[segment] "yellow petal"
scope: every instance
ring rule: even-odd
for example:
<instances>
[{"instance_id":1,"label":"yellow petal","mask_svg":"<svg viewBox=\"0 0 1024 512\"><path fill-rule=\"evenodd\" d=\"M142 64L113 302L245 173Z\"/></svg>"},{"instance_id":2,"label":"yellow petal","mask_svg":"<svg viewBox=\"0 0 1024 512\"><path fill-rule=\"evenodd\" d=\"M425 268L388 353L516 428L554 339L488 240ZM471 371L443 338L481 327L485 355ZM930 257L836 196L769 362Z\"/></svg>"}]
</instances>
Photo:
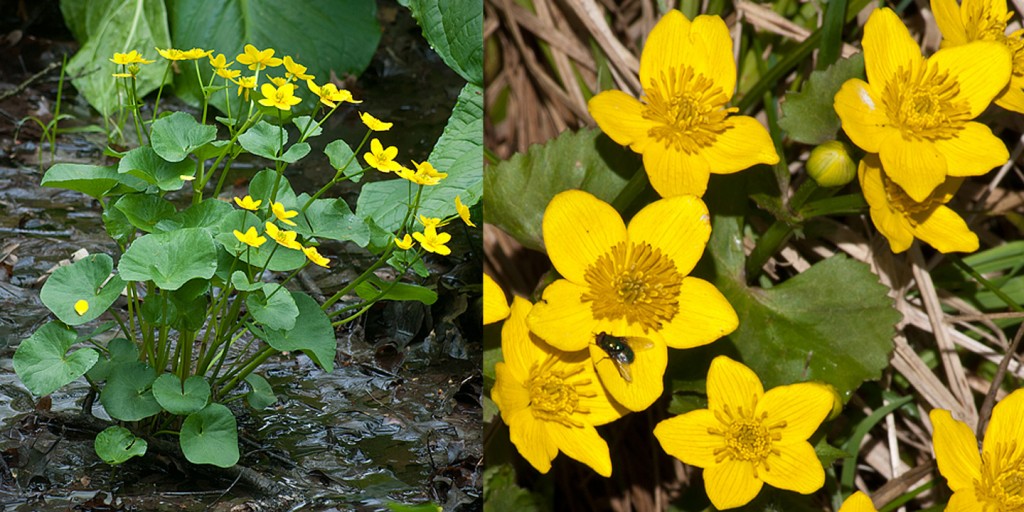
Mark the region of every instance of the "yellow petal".
<instances>
[{"instance_id":1,"label":"yellow petal","mask_svg":"<svg viewBox=\"0 0 1024 512\"><path fill-rule=\"evenodd\" d=\"M687 464L698 467L707 468L715 466L717 457L715 451L724 447L723 437L709 434L709 429L721 429L722 425L709 409L700 409L658 422L654 430L654 434L662 448L665 452Z\"/></svg>"},{"instance_id":2,"label":"yellow petal","mask_svg":"<svg viewBox=\"0 0 1024 512\"><path fill-rule=\"evenodd\" d=\"M834 98L834 108L842 123L843 130L856 145L868 152L877 153L884 140L890 137L898 136L898 132L890 126L888 117L881 102L880 95L876 94L871 85L859 79L850 79L843 84Z\"/></svg>"},{"instance_id":3,"label":"yellow petal","mask_svg":"<svg viewBox=\"0 0 1024 512\"><path fill-rule=\"evenodd\" d=\"M599 474L605 477L611 476L612 468L609 450L606 442L596 431L593 426L587 425L582 428L570 428L560 423L548 422L547 426L548 434L558 448L568 456L587 465Z\"/></svg>"},{"instance_id":4,"label":"yellow petal","mask_svg":"<svg viewBox=\"0 0 1024 512\"><path fill-rule=\"evenodd\" d=\"M629 240L633 243L647 242L674 263L677 271L683 275L688 275L702 255L711 232L708 210L704 202L696 196L686 195L663 199L650 204L635 214L628 227Z\"/></svg>"},{"instance_id":5,"label":"yellow petal","mask_svg":"<svg viewBox=\"0 0 1024 512\"><path fill-rule=\"evenodd\" d=\"M531 311L532 306L528 300L518 296L513 298L510 315L502 327L502 354L505 363L509 366L509 370L517 381L524 382L529 378L531 367L539 361L543 361L548 356L548 351L545 351L541 340L533 336L526 323L526 317Z\"/></svg>"},{"instance_id":6,"label":"yellow petal","mask_svg":"<svg viewBox=\"0 0 1024 512\"><path fill-rule=\"evenodd\" d=\"M725 356L717 356L711 363L707 378L708 408L713 411L721 411L727 406L734 411L741 406L747 411L755 410L757 403L764 394L762 383L754 372L744 365Z\"/></svg>"},{"instance_id":7,"label":"yellow petal","mask_svg":"<svg viewBox=\"0 0 1024 512\"><path fill-rule=\"evenodd\" d=\"M1011 54L1004 44L992 41L977 41L960 46L939 49L929 60L929 65L935 65L941 70L949 73L959 84L959 92L953 101L967 101L970 106L970 117L974 118L981 114L998 94L1009 84L1012 68Z\"/></svg>"},{"instance_id":8,"label":"yellow petal","mask_svg":"<svg viewBox=\"0 0 1024 512\"><path fill-rule=\"evenodd\" d=\"M730 128L723 133L718 135L713 143L703 149L703 154L708 163L711 172L717 174L730 174L762 163L772 165L778 163L779 158L767 129L753 118L748 116L734 116L729 118Z\"/></svg>"},{"instance_id":9,"label":"yellow petal","mask_svg":"<svg viewBox=\"0 0 1024 512\"><path fill-rule=\"evenodd\" d=\"M739 507L748 503L754 499L760 491L763 485L762 481L754 477L754 471L750 462L744 461L728 460L720 464L704 470L705 489L709 499L717 509L722 510Z\"/></svg>"},{"instance_id":10,"label":"yellow petal","mask_svg":"<svg viewBox=\"0 0 1024 512\"><path fill-rule=\"evenodd\" d=\"M643 155L643 162L650 182L654 189L663 197L669 197L687 194L702 196L706 190L710 172L707 161L701 154L690 155L684 152L669 148L660 143L653 143L648 145Z\"/></svg>"},{"instance_id":11,"label":"yellow petal","mask_svg":"<svg viewBox=\"0 0 1024 512\"><path fill-rule=\"evenodd\" d=\"M945 180L947 168L946 160L938 150L937 145L927 140L909 140L895 137L884 142L879 152L881 163L888 177L902 188L914 201L922 202Z\"/></svg>"},{"instance_id":12,"label":"yellow petal","mask_svg":"<svg viewBox=\"0 0 1024 512\"><path fill-rule=\"evenodd\" d=\"M640 153L644 151L648 143L652 141L647 132L656 124L642 117L643 105L640 101L621 91L613 90L602 92L591 98L588 104L588 110L603 132L620 145L629 145L633 151Z\"/></svg>"},{"instance_id":13,"label":"yellow petal","mask_svg":"<svg viewBox=\"0 0 1024 512\"><path fill-rule=\"evenodd\" d=\"M985 13L991 19L995 19L1002 20L1006 18L1007 8L1005 0L963 0L961 10L962 16L967 16L973 13Z\"/></svg>"},{"instance_id":14,"label":"yellow petal","mask_svg":"<svg viewBox=\"0 0 1024 512\"><path fill-rule=\"evenodd\" d=\"M1008 444L1015 441L1018 445L1017 454L1021 454L1024 447L1020 445L1024 440L1024 389L1018 389L1003 399L994 407L991 419L986 429L983 451L987 454L993 452L998 443Z\"/></svg>"},{"instance_id":15,"label":"yellow petal","mask_svg":"<svg viewBox=\"0 0 1024 512\"><path fill-rule=\"evenodd\" d=\"M692 60L695 71L703 74L714 81L715 85L721 88L729 99L733 96L736 80L736 66L733 54L733 44L728 28L720 16L699 15L695 18L690 27L689 38L695 51L682 57Z\"/></svg>"},{"instance_id":16,"label":"yellow petal","mask_svg":"<svg viewBox=\"0 0 1024 512\"><path fill-rule=\"evenodd\" d=\"M510 309L506 298L504 292L496 282L488 274L484 274L483 279L483 323L486 324L494 323L504 319L510 314Z\"/></svg>"},{"instance_id":17,"label":"yellow petal","mask_svg":"<svg viewBox=\"0 0 1024 512\"><path fill-rule=\"evenodd\" d=\"M974 486L969 486L955 492L949 501L944 512L987 512L984 503L976 494Z\"/></svg>"},{"instance_id":18,"label":"yellow petal","mask_svg":"<svg viewBox=\"0 0 1024 512\"><path fill-rule=\"evenodd\" d=\"M608 204L585 192L577 190L569 190L557 194L547 206L542 220L544 242L550 259L558 272L567 279L576 283L583 283L586 269L613 246L627 238L625 225L617 211Z\"/></svg>"},{"instance_id":19,"label":"yellow petal","mask_svg":"<svg viewBox=\"0 0 1024 512\"><path fill-rule=\"evenodd\" d=\"M1024 76L1019 76L1015 74L1011 78L1010 84L1004 92L994 100L996 104L1005 109L1019 113L1024 113Z\"/></svg>"},{"instance_id":20,"label":"yellow petal","mask_svg":"<svg viewBox=\"0 0 1024 512\"><path fill-rule=\"evenodd\" d=\"M908 29L894 12L888 8L880 8L872 12L865 26L862 42L865 58L865 69L868 81L878 87L885 87L899 68L908 68L912 65L923 65L924 61L919 47L910 35Z\"/></svg>"},{"instance_id":21,"label":"yellow petal","mask_svg":"<svg viewBox=\"0 0 1024 512\"><path fill-rule=\"evenodd\" d=\"M588 304L583 303L581 298L584 288L565 280L557 280L544 289L543 300L534 306L527 319L530 330L556 348L566 351L584 350L597 332L601 332L599 323L594 317Z\"/></svg>"},{"instance_id":22,"label":"yellow petal","mask_svg":"<svg viewBox=\"0 0 1024 512\"><path fill-rule=\"evenodd\" d=\"M881 165L876 155L868 154L860 162L858 172L860 181L864 196L870 207L870 216L874 225L889 242L891 249L894 253L899 253L908 249L912 243L914 236L909 221L900 213L893 209L885 192L882 177Z\"/></svg>"},{"instance_id":23,"label":"yellow petal","mask_svg":"<svg viewBox=\"0 0 1024 512\"><path fill-rule=\"evenodd\" d=\"M80 316L82 316L86 314L89 308L89 303L85 300L77 300L73 306L76 313Z\"/></svg>"},{"instance_id":24,"label":"yellow petal","mask_svg":"<svg viewBox=\"0 0 1024 512\"><path fill-rule=\"evenodd\" d=\"M877 510L868 496L862 492L858 491L845 500L838 512L877 512Z\"/></svg>"},{"instance_id":25,"label":"yellow petal","mask_svg":"<svg viewBox=\"0 0 1024 512\"><path fill-rule=\"evenodd\" d=\"M691 23L680 11L674 9L667 12L658 22L649 34L641 55L639 77L643 88L649 88L653 79L657 77L660 73L673 67L679 67L687 64L693 53L689 35Z\"/></svg>"},{"instance_id":26,"label":"yellow petal","mask_svg":"<svg viewBox=\"0 0 1024 512\"><path fill-rule=\"evenodd\" d=\"M937 151L947 160L947 171L949 175L962 177L983 175L993 169L1006 163L1009 159L1009 154L1005 145L999 138L995 136L987 126L981 123L969 122L953 138L935 140Z\"/></svg>"},{"instance_id":27,"label":"yellow petal","mask_svg":"<svg viewBox=\"0 0 1024 512\"><path fill-rule=\"evenodd\" d=\"M786 426L780 430L782 437L774 445L779 446L787 446L791 443L801 444L805 442L818 428L833 408L834 397L832 391L825 385L809 382L780 386L768 390L758 403L755 415L767 414L766 422L771 423L784 422Z\"/></svg>"},{"instance_id":28,"label":"yellow petal","mask_svg":"<svg viewBox=\"0 0 1024 512\"><path fill-rule=\"evenodd\" d=\"M664 324L661 333L668 346L676 349L692 348L710 343L734 331L738 326L739 319L734 309L714 285L700 278L685 277L680 290L679 310L671 322Z\"/></svg>"},{"instance_id":29,"label":"yellow petal","mask_svg":"<svg viewBox=\"0 0 1024 512\"><path fill-rule=\"evenodd\" d=\"M979 239L969 228L964 220L951 209L945 206L939 206L922 222L915 227L913 235L943 253L958 252L973 252L979 249Z\"/></svg>"},{"instance_id":30,"label":"yellow petal","mask_svg":"<svg viewBox=\"0 0 1024 512\"><path fill-rule=\"evenodd\" d=\"M536 469L542 473L547 473L551 467L551 462L558 453L558 447L550 437L545 422L535 419L532 412L528 409L522 409L513 416L508 423L510 428L510 439L522 456Z\"/></svg>"},{"instance_id":31,"label":"yellow petal","mask_svg":"<svg viewBox=\"0 0 1024 512\"><path fill-rule=\"evenodd\" d=\"M928 414L934 428L932 437L936 460L940 472L947 480L950 488L955 491L974 486L974 480L980 479L981 457L977 448L977 440L969 427L961 421L953 419L949 411L941 409L934 409Z\"/></svg>"},{"instance_id":32,"label":"yellow petal","mask_svg":"<svg viewBox=\"0 0 1024 512\"><path fill-rule=\"evenodd\" d=\"M931 8L937 24L944 39L944 43L953 46L961 45L967 42L966 31L961 16L961 10L956 0L931 0Z\"/></svg>"},{"instance_id":33,"label":"yellow petal","mask_svg":"<svg viewBox=\"0 0 1024 512\"><path fill-rule=\"evenodd\" d=\"M521 410L528 408L531 400L529 392L522 381L517 380L511 373L508 365L503 362L499 362L495 365L496 379L491 391L491 398L498 406L504 421L508 424L513 416Z\"/></svg>"},{"instance_id":34,"label":"yellow petal","mask_svg":"<svg viewBox=\"0 0 1024 512\"><path fill-rule=\"evenodd\" d=\"M815 492L823 486L825 477L824 470L810 443L805 441L781 448L778 454L773 453L768 455L765 466L759 471L759 475L765 483L777 488L794 491L803 494L809 494Z\"/></svg>"},{"instance_id":35,"label":"yellow petal","mask_svg":"<svg viewBox=\"0 0 1024 512\"><path fill-rule=\"evenodd\" d=\"M626 339L634 352L634 362L628 365L631 382L625 381L607 352L595 343L589 344L589 353L603 386L615 400L626 408L633 411L642 411L655 402L662 395L664 374L667 366L667 348L663 343L639 338Z\"/></svg>"}]
</instances>

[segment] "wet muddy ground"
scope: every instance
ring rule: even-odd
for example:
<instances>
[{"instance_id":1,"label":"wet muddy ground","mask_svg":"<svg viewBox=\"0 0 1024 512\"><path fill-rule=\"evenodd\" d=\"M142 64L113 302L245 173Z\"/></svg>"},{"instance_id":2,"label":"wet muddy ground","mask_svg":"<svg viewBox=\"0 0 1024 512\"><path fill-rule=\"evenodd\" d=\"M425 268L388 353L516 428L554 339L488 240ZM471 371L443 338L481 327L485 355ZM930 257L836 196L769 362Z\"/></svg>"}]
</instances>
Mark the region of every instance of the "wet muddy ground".
<instances>
[{"instance_id":1,"label":"wet muddy ground","mask_svg":"<svg viewBox=\"0 0 1024 512\"><path fill-rule=\"evenodd\" d=\"M338 330L337 369L326 374L302 354L272 358L260 372L271 382L279 402L258 412L237 401L230 405L238 417L242 456L238 467L225 471L190 465L172 450L155 449L114 469L96 458L91 444L96 430L106 426L81 412L89 387L82 379L41 400L35 400L15 378L10 358L20 341L51 318L38 297L41 276L79 249L117 254L102 227L100 206L83 194L37 186L50 161L49 145L42 146L42 163L37 160L41 131L31 123L18 124L25 116L52 117L60 68L53 68L0 102L0 504L8 511L67 510L213 510L226 511L386 509L394 504L436 503L448 510L480 509L482 468L479 281L481 236L479 230L453 230L452 257L427 260L440 299L432 306L404 303L380 303L359 321ZM424 160L442 130L462 83L431 51L406 11L388 0L379 3L383 40L371 67L352 87L363 108L402 127L395 142L409 158ZM23 16L5 8L0 31L0 97L76 48L62 27L54 1L40 8ZM355 111L331 118L311 155L287 172L297 190L312 190L333 174L319 150L335 137L358 142L364 132ZM325 249L352 265L338 265L329 272L308 268L296 283L315 296L334 292L368 265L369 255L354 245L334 244ZM106 135L86 131L59 135L55 161L101 164ZM69 128L101 124L67 86L60 108L76 117L60 125ZM335 191L354 207L357 187ZM230 178L241 191L248 177L244 169ZM105 416L97 402L93 416Z\"/></svg>"}]
</instances>

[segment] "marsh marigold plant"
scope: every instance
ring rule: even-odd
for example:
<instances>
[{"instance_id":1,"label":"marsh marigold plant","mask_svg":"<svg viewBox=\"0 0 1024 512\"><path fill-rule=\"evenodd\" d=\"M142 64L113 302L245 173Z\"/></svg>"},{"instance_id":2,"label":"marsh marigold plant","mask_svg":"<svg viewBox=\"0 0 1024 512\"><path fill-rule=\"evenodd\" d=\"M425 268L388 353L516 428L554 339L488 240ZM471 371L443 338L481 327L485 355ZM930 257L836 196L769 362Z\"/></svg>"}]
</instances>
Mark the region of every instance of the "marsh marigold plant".
<instances>
[{"instance_id":1,"label":"marsh marigold plant","mask_svg":"<svg viewBox=\"0 0 1024 512\"><path fill-rule=\"evenodd\" d=\"M621 91L604 91L590 100L588 109L600 128L613 140L643 155L644 166L653 187L663 197L687 194L703 196L711 173L722 174L734 173L760 163L773 164L780 161L767 130L752 117L732 115L738 110L728 106L736 86L736 71L728 29L720 17L700 15L690 22L679 10L669 10L651 31L641 56L639 76L643 92L639 100Z\"/></svg>"}]
</instances>

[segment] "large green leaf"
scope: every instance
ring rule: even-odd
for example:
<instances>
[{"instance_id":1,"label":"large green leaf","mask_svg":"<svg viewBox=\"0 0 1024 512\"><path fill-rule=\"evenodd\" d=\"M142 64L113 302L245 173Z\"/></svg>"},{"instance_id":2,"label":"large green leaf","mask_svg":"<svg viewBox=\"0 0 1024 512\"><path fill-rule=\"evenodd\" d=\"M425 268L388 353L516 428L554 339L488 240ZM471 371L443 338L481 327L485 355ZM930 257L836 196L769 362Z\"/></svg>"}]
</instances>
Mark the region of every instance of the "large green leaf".
<instances>
[{"instance_id":1,"label":"large green leaf","mask_svg":"<svg viewBox=\"0 0 1024 512\"><path fill-rule=\"evenodd\" d=\"M261 337L273 348L280 351L290 351L301 350L328 372L333 371L333 364L337 344L330 321L317 302L309 296L300 292L290 292L299 311L299 315L295 323L296 327L290 330L284 330L264 329Z\"/></svg>"},{"instance_id":2,"label":"large green leaf","mask_svg":"<svg viewBox=\"0 0 1024 512\"><path fill-rule=\"evenodd\" d=\"M41 186L67 189L84 193L99 200L121 184L123 189L146 190L146 183L133 176L119 174L115 166L103 166L60 163L49 168L40 182Z\"/></svg>"},{"instance_id":3,"label":"large green leaf","mask_svg":"<svg viewBox=\"0 0 1024 512\"><path fill-rule=\"evenodd\" d=\"M350 146L344 140L338 139L327 144L324 149L324 152L328 157L330 164L334 169L339 170L353 182L359 182L362 176L361 172L362 168L359 160L355 156Z\"/></svg>"},{"instance_id":4,"label":"large green leaf","mask_svg":"<svg viewBox=\"0 0 1024 512\"><path fill-rule=\"evenodd\" d=\"M197 204L193 204L187 208L157 222L154 228L159 232L166 232L178 229L191 227L204 228L215 236L225 231L224 223L226 218L235 210L230 204L220 200L208 198ZM230 232L231 228L226 230Z\"/></svg>"},{"instance_id":5,"label":"large green leaf","mask_svg":"<svg viewBox=\"0 0 1024 512\"><path fill-rule=\"evenodd\" d=\"M310 150L309 144L304 142L288 146L288 137L287 132L284 128L272 125L261 120L237 138L239 143L247 152L275 161L282 161L288 163L293 163L307 155ZM282 153L282 148L286 148Z\"/></svg>"},{"instance_id":6,"label":"large green leaf","mask_svg":"<svg viewBox=\"0 0 1024 512\"><path fill-rule=\"evenodd\" d=\"M113 209L120 211L131 225L147 233L155 231L158 223L173 216L176 212L174 205L169 201L157 195L142 193L135 193L122 195L113 204Z\"/></svg>"},{"instance_id":7,"label":"large green leaf","mask_svg":"<svg viewBox=\"0 0 1024 512\"><path fill-rule=\"evenodd\" d=\"M188 414L202 410L206 406L211 394L211 388L203 376L195 375L188 378L183 382L176 374L164 373L155 380L152 385L152 393L157 402L168 412L181 415Z\"/></svg>"},{"instance_id":8,"label":"large green leaf","mask_svg":"<svg viewBox=\"0 0 1024 512\"><path fill-rule=\"evenodd\" d=\"M143 439L137 437L128 429L118 426L110 426L96 435L94 442L94 450L100 458L109 464L116 465L124 462L133 457L145 455L149 444Z\"/></svg>"},{"instance_id":9,"label":"large green leaf","mask_svg":"<svg viewBox=\"0 0 1024 512\"><path fill-rule=\"evenodd\" d=\"M170 162L160 156L149 146L141 146L128 152L121 160L118 167L119 173L132 175L150 184L157 186L161 191L179 190L185 182L180 176L192 176L196 173L195 163L188 161Z\"/></svg>"},{"instance_id":10,"label":"large green leaf","mask_svg":"<svg viewBox=\"0 0 1024 512\"><path fill-rule=\"evenodd\" d=\"M57 268L43 286L40 292L40 299L63 323L70 325L79 325L90 321L98 317L107 310L125 288L125 282L118 276L110 276L114 263L110 256L101 253L90 255L70 265ZM80 300L85 300L89 306L86 312L80 316L74 306Z\"/></svg>"},{"instance_id":11,"label":"large green leaf","mask_svg":"<svg viewBox=\"0 0 1024 512\"><path fill-rule=\"evenodd\" d=\"M288 290L276 283L263 283L259 291L247 295L245 301L248 310L255 320L270 329L289 330L295 327L299 312L294 300Z\"/></svg>"},{"instance_id":12,"label":"large green leaf","mask_svg":"<svg viewBox=\"0 0 1024 512\"><path fill-rule=\"evenodd\" d=\"M327 238L340 241L349 240L364 248L369 243L370 231L365 221L353 213L343 198L315 200L306 211L294 219L297 224L293 229L305 237ZM295 200L299 204L304 204L309 198L308 194L302 194Z\"/></svg>"},{"instance_id":13,"label":"large green leaf","mask_svg":"<svg viewBox=\"0 0 1024 512\"><path fill-rule=\"evenodd\" d=\"M109 352L108 357L100 357L96 363L87 373L89 379L96 382L105 381L108 377L113 368L119 365L139 361L139 355L138 346L133 342L125 338L114 338L108 342L107 348Z\"/></svg>"},{"instance_id":14,"label":"large green leaf","mask_svg":"<svg viewBox=\"0 0 1024 512\"><path fill-rule=\"evenodd\" d=\"M69 62L66 71L75 86L91 105L106 116L117 110L118 100L113 73L120 72L120 66L113 64L110 60L115 52L125 53L136 49L146 58L158 61L153 64L143 65L137 77L136 88L140 98L158 87L166 68L166 61L156 55L155 47L167 48L172 45L167 23L167 13L163 0L61 0L62 11L73 16L73 21L69 22L82 46ZM127 101L122 91L121 103Z\"/></svg>"},{"instance_id":15,"label":"large green leaf","mask_svg":"<svg viewBox=\"0 0 1024 512\"><path fill-rule=\"evenodd\" d=\"M247 400L251 407L255 409L264 409L275 403L277 399L270 384L265 378L253 372L246 376L245 381L251 386L251 391L246 394Z\"/></svg>"},{"instance_id":16,"label":"large green leaf","mask_svg":"<svg viewBox=\"0 0 1024 512\"><path fill-rule=\"evenodd\" d=\"M230 467L237 463L239 456L237 436L237 424L234 416L226 406L216 403L211 403L200 411L190 414L183 423L180 431L179 442L186 459L195 464L210 464L221 467Z\"/></svg>"},{"instance_id":17,"label":"large green leaf","mask_svg":"<svg viewBox=\"0 0 1024 512\"><path fill-rule=\"evenodd\" d=\"M185 228L167 233L159 233L146 235L134 241L122 257L117 267L122 278L128 281L153 281L160 288L166 290L176 290L188 281L197 278L210 279L217 269L217 253L213 238L207 231L201 228Z\"/></svg>"},{"instance_id":18,"label":"large green leaf","mask_svg":"<svg viewBox=\"0 0 1024 512\"><path fill-rule=\"evenodd\" d=\"M151 138L153 151L168 162L181 162L192 152L206 144L216 140L217 130L215 126L201 124L191 115L184 112L175 112L156 121L152 124Z\"/></svg>"},{"instance_id":19,"label":"large green leaf","mask_svg":"<svg viewBox=\"0 0 1024 512\"><path fill-rule=\"evenodd\" d=\"M532 146L525 154L518 154L488 170L485 177L485 189L484 206L488 222L497 225L527 247L543 251L542 230L542 216L550 200L559 192L570 189L584 190L607 202L612 202L627 184L632 172L641 171L640 159L605 136L597 129L585 129L578 132L566 132L543 145Z\"/></svg>"},{"instance_id":20,"label":"large green leaf","mask_svg":"<svg viewBox=\"0 0 1024 512\"><path fill-rule=\"evenodd\" d=\"M459 196L464 205L471 206L478 202L483 192L482 161L483 112L482 89L478 86L468 83L463 89L444 131L434 148L428 160L438 171L448 173L447 177L438 185L424 187L421 196L419 213L428 217L445 218L456 214L454 199ZM356 214L365 219L371 218L376 225L388 231L395 232L405 217L409 196L409 182L401 179L369 183L364 185L357 202Z\"/></svg>"},{"instance_id":21,"label":"large green leaf","mask_svg":"<svg viewBox=\"0 0 1024 512\"><path fill-rule=\"evenodd\" d=\"M840 59L825 70L812 72L809 79L800 92L789 92L781 108L783 115L779 121L779 126L785 130L790 138L803 143L816 145L835 138L840 126L840 120L833 107L835 95L846 80L853 78L864 78L863 53L858 53L847 59Z\"/></svg>"},{"instance_id":22,"label":"large green leaf","mask_svg":"<svg viewBox=\"0 0 1024 512\"><path fill-rule=\"evenodd\" d=\"M13 365L16 373L24 385L36 396L45 396L85 374L98 360L98 353L90 348L83 348L67 355L68 350L78 337L76 332L57 322L49 322L37 330L28 338L21 342L13 357Z\"/></svg>"},{"instance_id":23,"label":"large green leaf","mask_svg":"<svg viewBox=\"0 0 1024 512\"><path fill-rule=\"evenodd\" d=\"M423 30L424 36L446 64L467 81L478 86L483 86L483 2L456 0L411 0L407 4Z\"/></svg>"},{"instance_id":24,"label":"large green leaf","mask_svg":"<svg viewBox=\"0 0 1024 512\"><path fill-rule=\"evenodd\" d=\"M156 371L151 367L139 361L132 361L118 364L112 366L107 382L100 393L100 400L106 411L112 418L124 421L137 421L154 415L163 410L152 394L151 386L156 377Z\"/></svg>"}]
</instances>

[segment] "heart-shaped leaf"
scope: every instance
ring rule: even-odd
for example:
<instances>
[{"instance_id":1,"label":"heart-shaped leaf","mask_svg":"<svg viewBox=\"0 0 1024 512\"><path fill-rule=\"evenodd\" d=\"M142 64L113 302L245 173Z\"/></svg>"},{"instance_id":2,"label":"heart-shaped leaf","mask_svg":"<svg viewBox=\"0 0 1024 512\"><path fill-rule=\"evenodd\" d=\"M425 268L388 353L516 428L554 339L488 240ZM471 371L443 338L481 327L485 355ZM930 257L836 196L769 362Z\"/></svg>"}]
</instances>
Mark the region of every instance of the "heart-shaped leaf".
<instances>
[{"instance_id":1,"label":"heart-shaped leaf","mask_svg":"<svg viewBox=\"0 0 1024 512\"><path fill-rule=\"evenodd\" d=\"M135 240L122 257L117 267L122 278L129 281L145 281L152 280L160 288L166 290L176 290L189 280L197 278L208 279L213 276L217 268L217 253L213 238L204 228L184 228L172 232L148 234Z\"/></svg>"},{"instance_id":2,"label":"heart-shaped leaf","mask_svg":"<svg viewBox=\"0 0 1024 512\"><path fill-rule=\"evenodd\" d=\"M258 322L271 329L284 330L289 330L295 327L299 312L294 300L288 290L275 283L263 283L260 292L250 293L246 298L246 305L250 313Z\"/></svg>"},{"instance_id":3,"label":"heart-shaped leaf","mask_svg":"<svg viewBox=\"0 0 1024 512\"><path fill-rule=\"evenodd\" d=\"M260 121L237 138L239 143L247 152L275 161L282 161L288 163L293 163L307 155L310 150L309 144L304 142L298 143L288 146L288 138L287 131L283 128L269 124L265 121ZM282 153L284 147L288 148Z\"/></svg>"},{"instance_id":4,"label":"heart-shaped leaf","mask_svg":"<svg viewBox=\"0 0 1024 512\"><path fill-rule=\"evenodd\" d=\"M148 233L154 232L158 223L175 215L176 209L170 201L156 195L142 193L124 194L113 203L113 208L121 212L132 226Z\"/></svg>"},{"instance_id":5,"label":"heart-shaped leaf","mask_svg":"<svg viewBox=\"0 0 1024 512\"><path fill-rule=\"evenodd\" d=\"M272 388L268 381L260 375L251 372L244 380L253 388L247 395L247 400L251 407L255 409L264 409L274 404L277 400Z\"/></svg>"},{"instance_id":6,"label":"heart-shaped leaf","mask_svg":"<svg viewBox=\"0 0 1024 512\"><path fill-rule=\"evenodd\" d=\"M124 462L133 457L145 455L149 444L143 439L137 437L128 429L118 426L110 426L96 435L94 442L94 450L100 458L109 464L116 465Z\"/></svg>"},{"instance_id":7,"label":"heart-shaped leaf","mask_svg":"<svg viewBox=\"0 0 1024 512\"><path fill-rule=\"evenodd\" d=\"M110 256L101 253L90 255L70 265L57 268L47 280L40 291L40 298L45 306L64 323L72 326L86 323L100 316L116 301L125 286L125 282L118 276L110 276L114 263ZM82 300L86 301L88 308L81 315L75 307Z\"/></svg>"},{"instance_id":8,"label":"heart-shaped leaf","mask_svg":"<svg viewBox=\"0 0 1024 512\"><path fill-rule=\"evenodd\" d=\"M97 382L106 381L113 367L122 364L139 361L139 352L136 344L125 338L116 338L109 341L107 347L109 353L108 357L100 357L96 363L87 373L88 377Z\"/></svg>"},{"instance_id":9,"label":"heart-shaped leaf","mask_svg":"<svg viewBox=\"0 0 1024 512\"><path fill-rule=\"evenodd\" d=\"M103 166L60 163L49 168L41 181L41 186L60 188L81 192L98 200L118 188L129 190L146 190L145 182L133 176L120 174L115 166Z\"/></svg>"},{"instance_id":10,"label":"heart-shaped leaf","mask_svg":"<svg viewBox=\"0 0 1024 512\"><path fill-rule=\"evenodd\" d=\"M150 184L157 186L161 191L179 190L185 182L180 176L193 176L196 171L195 163L188 161L171 162L162 157L149 146L142 146L129 151L120 162L118 168L119 173L132 175Z\"/></svg>"},{"instance_id":11,"label":"heart-shaped leaf","mask_svg":"<svg viewBox=\"0 0 1024 512\"><path fill-rule=\"evenodd\" d=\"M294 230L306 237L324 238L342 241L351 241L364 248L369 243L370 235L369 228L363 219L353 213L343 198L321 199L314 200L305 213L301 213L295 220L296 224ZM296 197L297 204L305 204L309 197L306 193Z\"/></svg>"},{"instance_id":12,"label":"heart-shaped leaf","mask_svg":"<svg viewBox=\"0 0 1024 512\"><path fill-rule=\"evenodd\" d=\"M359 159L355 157L351 148L344 140L339 139L329 143L324 147L324 152L328 157L331 166L337 170L342 170L343 174L348 177L352 182L358 183L362 176L362 168Z\"/></svg>"},{"instance_id":13,"label":"heart-shaped leaf","mask_svg":"<svg viewBox=\"0 0 1024 512\"><path fill-rule=\"evenodd\" d=\"M202 410L208 403L211 393L211 388L205 379L201 376L195 375L188 378L183 383L178 376L168 373L164 373L155 380L152 385L153 396L163 409L173 414L185 415Z\"/></svg>"},{"instance_id":14,"label":"heart-shaped leaf","mask_svg":"<svg viewBox=\"0 0 1024 512\"><path fill-rule=\"evenodd\" d=\"M290 292L299 311L299 315L295 322L296 328L289 330L264 329L261 337L273 348L280 351L290 351L301 350L328 372L333 371L333 362L335 357L337 344L330 321L317 302L309 296L300 292Z\"/></svg>"},{"instance_id":15,"label":"heart-shaped leaf","mask_svg":"<svg viewBox=\"0 0 1024 512\"><path fill-rule=\"evenodd\" d=\"M141 362L135 361L116 365L112 368L106 384L100 394L100 400L106 411L112 418L124 421L137 421L159 413L162 409L154 397L150 387L156 377L155 370Z\"/></svg>"},{"instance_id":16,"label":"heart-shaped leaf","mask_svg":"<svg viewBox=\"0 0 1024 512\"><path fill-rule=\"evenodd\" d=\"M200 411L189 414L183 423L180 432L179 439L181 448L187 460L195 464L209 464L221 467L230 467L237 463L239 456L237 436L237 424L234 416L228 408L218 403L211 403Z\"/></svg>"},{"instance_id":17,"label":"heart-shaped leaf","mask_svg":"<svg viewBox=\"0 0 1024 512\"><path fill-rule=\"evenodd\" d=\"M200 124L192 115L179 111L158 119L153 123L151 137L152 150L158 155L168 162L182 162L191 152L216 139L217 131L216 126ZM188 162L189 167L194 165Z\"/></svg>"},{"instance_id":18,"label":"heart-shaped leaf","mask_svg":"<svg viewBox=\"0 0 1024 512\"><path fill-rule=\"evenodd\" d=\"M70 354L66 353L77 338L77 332L57 322L49 322L40 328L28 338L22 341L13 357L13 365L16 373L27 388L37 396L45 396L85 374L97 362L99 354L91 348L82 348Z\"/></svg>"}]
</instances>

